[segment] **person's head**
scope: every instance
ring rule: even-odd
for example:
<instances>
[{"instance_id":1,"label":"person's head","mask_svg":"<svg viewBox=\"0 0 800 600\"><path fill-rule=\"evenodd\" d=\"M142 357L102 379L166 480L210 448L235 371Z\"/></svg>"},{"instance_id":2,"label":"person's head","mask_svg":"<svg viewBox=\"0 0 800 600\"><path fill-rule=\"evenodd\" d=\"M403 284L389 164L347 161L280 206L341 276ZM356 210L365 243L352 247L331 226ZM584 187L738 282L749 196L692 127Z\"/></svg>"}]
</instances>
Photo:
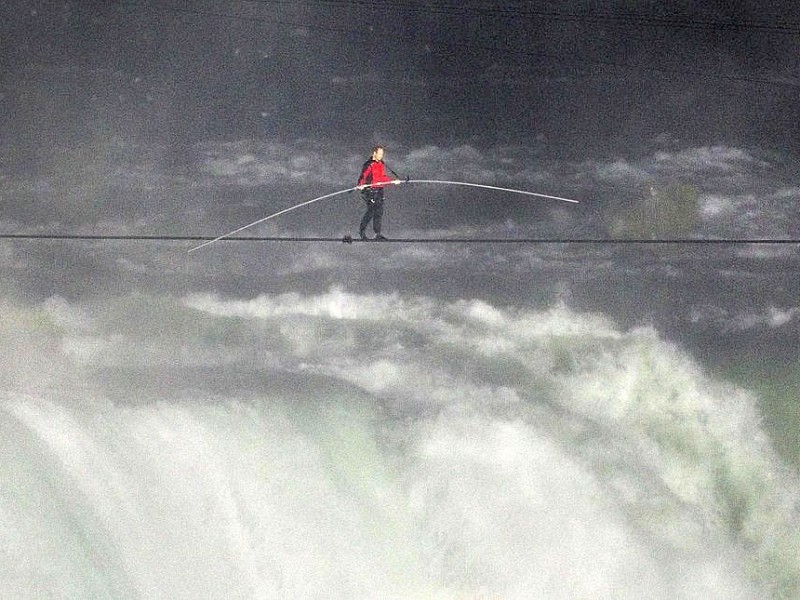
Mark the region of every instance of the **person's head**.
<instances>
[{"instance_id":1,"label":"person's head","mask_svg":"<svg viewBox=\"0 0 800 600\"><path fill-rule=\"evenodd\" d=\"M372 153L371 157L373 160L380 161L383 159L384 151L384 146L377 145L372 149Z\"/></svg>"}]
</instances>

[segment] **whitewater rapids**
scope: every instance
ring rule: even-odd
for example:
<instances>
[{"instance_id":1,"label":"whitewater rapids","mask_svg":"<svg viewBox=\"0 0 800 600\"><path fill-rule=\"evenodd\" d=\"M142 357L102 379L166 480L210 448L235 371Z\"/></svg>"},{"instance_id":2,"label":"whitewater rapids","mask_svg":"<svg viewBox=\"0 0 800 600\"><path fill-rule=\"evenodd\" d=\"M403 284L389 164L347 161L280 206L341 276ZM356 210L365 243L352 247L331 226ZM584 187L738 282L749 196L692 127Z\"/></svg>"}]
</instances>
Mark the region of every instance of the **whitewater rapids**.
<instances>
[{"instance_id":1,"label":"whitewater rapids","mask_svg":"<svg viewBox=\"0 0 800 600\"><path fill-rule=\"evenodd\" d=\"M360 296L335 289L321 295L267 295L245 300L211 295L109 299L79 306L57 297L31 308L4 301L0 340L7 349L0 372L0 598L231 598L343 599L429 598L734 600L797 597L800 587L798 496L795 474L780 463L761 427L755 398L746 391L712 379L690 357L649 328L622 331L601 316L576 313L561 305L545 311L495 307L479 301L446 302L395 295Z\"/></svg>"}]
</instances>

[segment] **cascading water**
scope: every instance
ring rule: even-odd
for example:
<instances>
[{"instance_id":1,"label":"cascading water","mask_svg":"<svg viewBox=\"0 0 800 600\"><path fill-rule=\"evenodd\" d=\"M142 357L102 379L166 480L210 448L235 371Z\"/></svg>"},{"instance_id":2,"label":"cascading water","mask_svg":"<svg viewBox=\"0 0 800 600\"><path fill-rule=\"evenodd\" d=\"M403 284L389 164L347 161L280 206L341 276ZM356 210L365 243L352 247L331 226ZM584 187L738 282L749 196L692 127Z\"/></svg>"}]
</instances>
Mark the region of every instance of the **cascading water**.
<instances>
[{"instance_id":1,"label":"cascading water","mask_svg":"<svg viewBox=\"0 0 800 600\"><path fill-rule=\"evenodd\" d=\"M736 599L793 598L800 590L796 478L777 460L760 428L754 399L744 391L710 379L691 359L647 328L623 333L602 318L558 307L546 312L495 308L480 302L443 302L396 296L357 296L334 290L318 296L266 296L244 301L199 294L177 302L167 298L137 298L137 311L161 317L121 331L115 325L131 305L110 300L105 306L76 307L56 299L29 314L19 309L3 327L2 336L40 324L4 361L0 434L0 579L1 598L339 598Z\"/></svg>"}]
</instances>

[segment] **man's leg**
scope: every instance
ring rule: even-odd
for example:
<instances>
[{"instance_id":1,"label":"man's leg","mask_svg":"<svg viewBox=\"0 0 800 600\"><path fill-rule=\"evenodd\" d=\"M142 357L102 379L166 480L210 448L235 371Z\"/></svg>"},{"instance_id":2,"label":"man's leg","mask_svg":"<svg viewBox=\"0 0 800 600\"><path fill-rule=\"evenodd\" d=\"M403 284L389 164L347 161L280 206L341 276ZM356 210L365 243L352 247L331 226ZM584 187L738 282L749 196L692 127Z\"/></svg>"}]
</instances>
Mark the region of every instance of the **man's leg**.
<instances>
[{"instance_id":1,"label":"man's leg","mask_svg":"<svg viewBox=\"0 0 800 600\"><path fill-rule=\"evenodd\" d=\"M375 211L375 205L372 199L373 197L371 193L367 192L364 196L367 208L362 218L359 229L359 234L362 239L369 239L366 235L366 228L371 221L373 220Z\"/></svg>"},{"instance_id":2,"label":"man's leg","mask_svg":"<svg viewBox=\"0 0 800 600\"><path fill-rule=\"evenodd\" d=\"M379 189L375 198L375 202L372 206L373 210L373 228L376 235L380 235L381 231L384 199L383 189Z\"/></svg>"}]
</instances>

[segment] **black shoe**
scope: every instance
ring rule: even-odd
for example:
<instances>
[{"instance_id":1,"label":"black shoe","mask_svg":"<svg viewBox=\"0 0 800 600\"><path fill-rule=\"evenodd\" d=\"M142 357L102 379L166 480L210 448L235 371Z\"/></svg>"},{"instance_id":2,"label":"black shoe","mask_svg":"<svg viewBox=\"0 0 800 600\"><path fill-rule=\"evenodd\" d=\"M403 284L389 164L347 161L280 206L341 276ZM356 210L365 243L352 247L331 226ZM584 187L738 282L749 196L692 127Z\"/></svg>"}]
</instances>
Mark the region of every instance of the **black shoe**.
<instances>
[{"instance_id":1,"label":"black shoe","mask_svg":"<svg viewBox=\"0 0 800 600\"><path fill-rule=\"evenodd\" d=\"M359 232L360 238L363 241L370 241L371 237L370 239L363 230Z\"/></svg>"},{"instance_id":2,"label":"black shoe","mask_svg":"<svg viewBox=\"0 0 800 600\"><path fill-rule=\"evenodd\" d=\"M374 239L376 241L388 241L388 238L380 234L377 234Z\"/></svg>"}]
</instances>

